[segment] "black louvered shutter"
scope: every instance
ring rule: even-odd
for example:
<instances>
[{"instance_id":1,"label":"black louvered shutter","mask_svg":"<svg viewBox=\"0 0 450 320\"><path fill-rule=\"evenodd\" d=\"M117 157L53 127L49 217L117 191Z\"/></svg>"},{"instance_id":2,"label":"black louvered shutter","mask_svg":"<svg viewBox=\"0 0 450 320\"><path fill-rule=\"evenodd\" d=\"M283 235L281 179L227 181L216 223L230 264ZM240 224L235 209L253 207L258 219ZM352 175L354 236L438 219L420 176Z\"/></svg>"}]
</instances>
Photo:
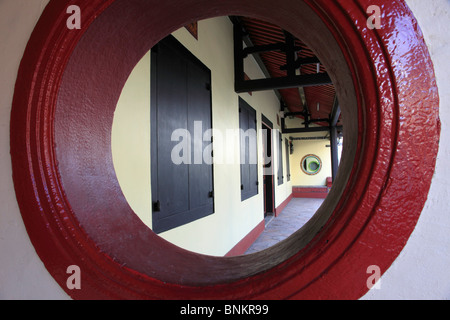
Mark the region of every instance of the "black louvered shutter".
<instances>
[{"instance_id":1,"label":"black louvered shutter","mask_svg":"<svg viewBox=\"0 0 450 320\"><path fill-rule=\"evenodd\" d=\"M284 182L283 170L282 151L282 143L283 145L282 135L280 131L278 131L278 140L277 138L278 144L278 175L277 177L278 185L282 185Z\"/></svg>"},{"instance_id":2,"label":"black louvered shutter","mask_svg":"<svg viewBox=\"0 0 450 320\"><path fill-rule=\"evenodd\" d=\"M241 181L241 200L243 201L258 194L258 168L256 124L256 111L241 98L239 98L239 116L240 138L240 155L241 163L240 161Z\"/></svg>"},{"instance_id":3,"label":"black louvered shutter","mask_svg":"<svg viewBox=\"0 0 450 320\"><path fill-rule=\"evenodd\" d=\"M159 233L172 229L214 213L212 160L203 157L203 150L212 142L203 140L204 131L211 129L211 72L173 37L169 36L152 49L151 133L152 149L151 165L152 169L152 190L153 212L152 217L153 231ZM178 160L174 162L172 152ZM185 136L178 134L185 132Z\"/></svg>"}]
</instances>

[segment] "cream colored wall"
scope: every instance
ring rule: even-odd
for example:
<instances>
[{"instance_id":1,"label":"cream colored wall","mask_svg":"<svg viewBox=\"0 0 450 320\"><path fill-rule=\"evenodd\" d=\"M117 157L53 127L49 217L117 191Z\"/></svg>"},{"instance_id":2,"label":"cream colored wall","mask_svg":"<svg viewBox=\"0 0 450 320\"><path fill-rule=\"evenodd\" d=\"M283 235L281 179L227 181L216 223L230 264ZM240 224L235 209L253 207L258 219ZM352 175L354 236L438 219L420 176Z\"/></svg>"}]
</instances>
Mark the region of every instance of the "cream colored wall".
<instances>
[{"instance_id":1,"label":"cream colored wall","mask_svg":"<svg viewBox=\"0 0 450 320\"><path fill-rule=\"evenodd\" d=\"M326 146L331 144L329 139L326 140L293 140L294 153L290 155L291 179L292 186L326 186L326 177L331 177L332 173L331 162L331 148ZM312 176L304 173L301 169L301 162L304 156L309 155L310 154L318 155L322 162L322 170L317 174ZM310 133L301 133L284 135L288 138L291 137L295 138L306 137L326 137L328 132L312 132ZM298 118L286 118L286 127L291 128L298 128L303 127L303 120Z\"/></svg>"},{"instance_id":2,"label":"cream colored wall","mask_svg":"<svg viewBox=\"0 0 450 320\"><path fill-rule=\"evenodd\" d=\"M330 144L330 140L293 140L294 152L291 156L290 154L291 168L291 177L293 186L322 186L326 185L326 178L331 176L331 151L329 146ZM315 175L308 175L301 170L301 162L304 156L308 155L313 154L319 157L322 162L322 168L320 172ZM319 132L321 133L314 133L290 135L291 137L325 136L326 133Z\"/></svg>"},{"instance_id":3,"label":"cream colored wall","mask_svg":"<svg viewBox=\"0 0 450 320\"><path fill-rule=\"evenodd\" d=\"M260 184L258 195L241 202L240 189L240 174L239 135L235 135L233 140L225 139L227 130L239 128L238 105L238 96L234 90L233 30L230 20L226 17L199 21L199 41L191 36L184 27L172 34L212 71L212 111L213 129L221 132L224 140L214 138L214 170L215 214L160 234L165 239L185 249L209 255L223 256L263 220L263 202L262 165L258 170ZM151 228L150 143L150 91L150 58L147 54L131 74L116 108L112 137L112 145L114 164L121 188L130 205L143 222ZM277 114L279 107L279 102L272 91L239 95L257 111L257 129L261 127L261 112L277 126ZM281 204L291 193L292 185L286 182L280 186L276 186L276 205ZM262 78L263 74L251 57L245 60L245 71L252 78ZM262 164L262 137L260 133L258 143L259 163ZM221 157L221 149L226 156ZM287 170L284 165L284 176Z\"/></svg>"},{"instance_id":4,"label":"cream colored wall","mask_svg":"<svg viewBox=\"0 0 450 320\"><path fill-rule=\"evenodd\" d=\"M123 193L131 207L147 225L151 225L151 183L150 169L151 159L149 150L150 142L150 107L150 52L144 56L131 73L123 89L115 111L112 133L112 153L116 174L121 186Z\"/></svg>"},{"instance_id":5,"label":"cream colored wall","mask_svg":"<svg viewBox=\"0 0 450 320\"><path fill-rule=\"evenodd\" d=\"M277 175L278 169L277 142L275 137L273 140L274 159L275 189L275 207L279 206L291 195L292 191L293 182L291 177L290 181L287 181L287 174L288 170L286 166L286 161L285 157L286 153L285 138L289 138L289 135L283 135L282 146L283 176L284 176L283 180L283 184L277 186ZM277 123L275 119L274 127L279 127L275 125ZM290 166L292 169L292 163L290 159Z\"/></svg>"}]
</instances>

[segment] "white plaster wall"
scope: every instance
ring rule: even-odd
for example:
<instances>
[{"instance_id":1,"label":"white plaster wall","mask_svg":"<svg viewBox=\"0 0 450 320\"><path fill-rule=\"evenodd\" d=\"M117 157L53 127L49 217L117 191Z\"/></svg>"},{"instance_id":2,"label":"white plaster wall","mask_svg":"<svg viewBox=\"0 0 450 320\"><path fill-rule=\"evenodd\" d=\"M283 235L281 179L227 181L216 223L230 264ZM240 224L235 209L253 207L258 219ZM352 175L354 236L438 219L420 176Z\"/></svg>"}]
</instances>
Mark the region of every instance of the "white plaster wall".
<instances>
[{"instance_id":1,"label":"white plaster wall","mask_svg":"<svg viewBox=\"0 0 450 320\"><path fill-rule=\"evenodd\" d=\"M447 164L450 160L450 147L446 142L450 128L450 64L448 57L450 42L447 25L450 20L450 4L448 0L406 0L416 16L427 41L435 66L441 100L440 111L442 126L441 142L436 171L426 205L416 228L403 252L383 277L380 290L372 290L362 299L450 299L450 274L447 269L450 264L450 217L448 210L450 168ZM48 273L32 247L22 221L15 197L11 175L11 162L9 154L9 125L11 105L17 71L24 49L35 24L48 0L0 0L0 7L0 236L0 299L69 299Z\"/></svg>"}]
</instances>

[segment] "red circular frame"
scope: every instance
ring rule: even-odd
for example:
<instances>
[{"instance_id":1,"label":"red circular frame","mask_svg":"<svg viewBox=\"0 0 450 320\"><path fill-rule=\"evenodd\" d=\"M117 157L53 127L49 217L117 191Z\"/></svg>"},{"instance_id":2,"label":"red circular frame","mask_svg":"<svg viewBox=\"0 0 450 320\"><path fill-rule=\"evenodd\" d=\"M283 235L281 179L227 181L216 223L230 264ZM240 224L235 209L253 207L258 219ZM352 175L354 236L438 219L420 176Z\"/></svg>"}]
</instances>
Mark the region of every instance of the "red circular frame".
<instances>
[{"instance_id":1,"label":"red circular frame","mask_svg":"<svg viewBox=\"0 0 450 320\"><path fill-rule=\"evenodd\" d=\"M439 102L432 63L416 21L403 1L379 1L383 14L383 28L368 31L366 10L371 1L283 0L234 0L132 1L140 4L142 11L151 7L150 18L125 9L123 0L89 0L69 1L81 7L83 30L67 30L66 25L68 3L54 0L45 9L30 39L19 70L11 117L11 151L15 189L24 222L31 240L48 271L71 297L83 299L327 299L357 299L367 292L367 267L376 264L385 272L403 248L415 226L424 205L431 181L439 144L440 126L438 115ZM124 200L112 168L109 132L116 101L131 69L147 49L168 33L192 20L231 14L263 17L274 22L282 17L295 34L298 14L305 4L313 10L334 36L344 55L353 80L358 101L358 137L356 155L346 187L328 221L308 245L267 268L259 255L229 258L214 258L187 252L167 243L143 227ZM82 290L68 290L66 268L77 264L82 270ZM165 270L187 268L193 275L191 279L175 278ZM253 272L244 277L236 270L257 265ZM73 117L78 124L83 122L85 132L78 132ZM105 12L109 14L110 23L105 23ZM106 164L99 167L99 157ZM93 140L85 140L89 132ZM106 208L104 198L111 202ZM83 112L73 111L78 106ZM87 60L90 64L80 68Z\"/></svg>"}]
</instances>

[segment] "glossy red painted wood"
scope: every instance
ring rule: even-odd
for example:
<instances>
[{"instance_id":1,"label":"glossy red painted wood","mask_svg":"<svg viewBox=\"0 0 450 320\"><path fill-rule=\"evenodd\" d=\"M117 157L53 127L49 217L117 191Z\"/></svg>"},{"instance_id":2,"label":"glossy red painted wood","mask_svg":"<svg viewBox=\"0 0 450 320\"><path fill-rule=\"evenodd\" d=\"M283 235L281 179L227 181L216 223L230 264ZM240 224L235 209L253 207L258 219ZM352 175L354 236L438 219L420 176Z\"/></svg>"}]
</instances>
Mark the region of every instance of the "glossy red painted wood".
<instances>
[{"instance_id":1,"label":"glossy red painted wood","mask_svg":"<svg viewBox=\"0 0 450 320\"><path fill-rule=\"evenodd\" d=\"M416 21L403 1L379 1L383 14L383 28L368 31L366 9L372 1L282 0L278 1L264 0L175 0L167 1L81 0L69 2L80 6L82 14L82 30L67 30L66 25L68 1L54 0L48 4L31 37L19 70L11 117L11 153L16 194L25 225L34 247L49 272L70 296L82 299L319 299L357 299L366 293L367 267L376 264L385 272L401 252L416 224L426 199L433 173L439 141L438 95L431 60ZM160 239L141 223L128 206L116 179L111 159L110 134L114 109L122 87L135 64L153 44L172 31L197 19L230 14L253 16L281 24L295 35L300 35L306 23L311 22L311 34L326 26L340 46L346 62L333 64L333 56L319 36L316 43L306 41L326 61L338 92L344 93L349 84L342 81L343 73L350 71L358 105L356 156L347 186L329 220L308 245L293 252L297 238L293 238L261 254L228 258L208 257L184 251ZM66 287L67 269L71 264L80 266L82 274L82 290L70 290ZM323 23L306 16L304 12L312 9Z\"/></svg>"}]
</instances>

